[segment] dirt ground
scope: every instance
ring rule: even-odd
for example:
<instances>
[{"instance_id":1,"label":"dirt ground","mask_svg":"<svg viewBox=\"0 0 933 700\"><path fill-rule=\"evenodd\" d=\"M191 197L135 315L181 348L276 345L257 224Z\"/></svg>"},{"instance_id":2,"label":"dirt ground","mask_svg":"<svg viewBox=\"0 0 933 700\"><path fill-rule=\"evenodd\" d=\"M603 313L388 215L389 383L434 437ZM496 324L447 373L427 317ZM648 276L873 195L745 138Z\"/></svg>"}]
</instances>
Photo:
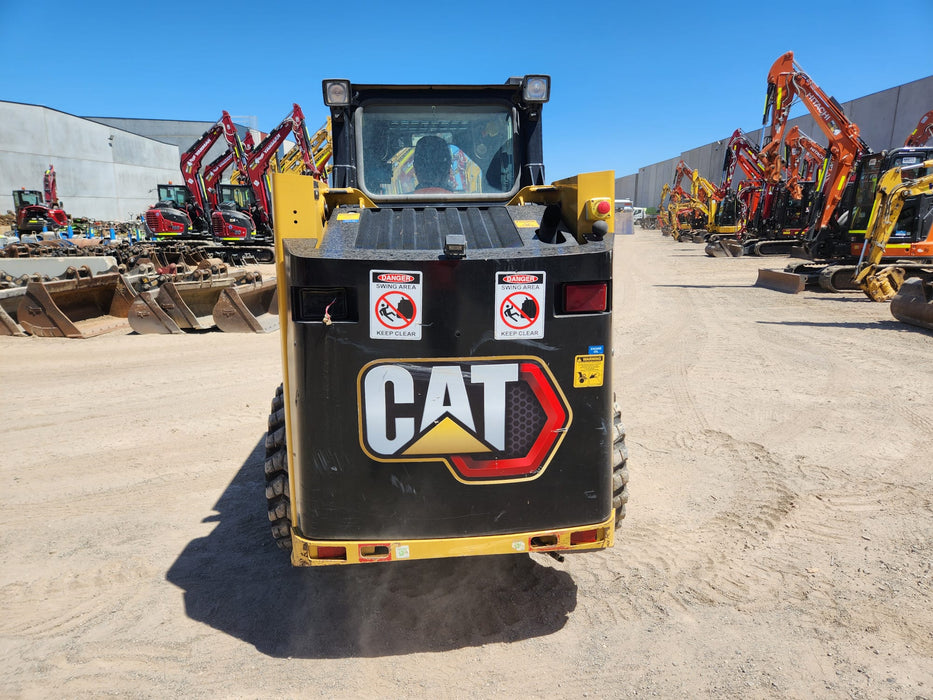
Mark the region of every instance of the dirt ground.
<instances>
[{"instance_id":1,"label":"dirt ground","mask_svg":"<svg viewBox=\"0 0 933 700\"><path fill-rule=\"evenodd\" d=\"M554 559L523 555L306 570L292 569L269 535L262 485L263 439L269 402L281 376L277 337L207 333L178 336L115 334L82 341L0 337L3 457L0 461L0 697L532 697L780 697L933 698L933 371L933 334L898 323L886 308L855 293L788 295L753 287L758 266L782 267L785 260L707 258L701 247L638 229L616 241L614 376L628 431L631 483L629 514L611 551Z\"/></svg>"}]
</instances>

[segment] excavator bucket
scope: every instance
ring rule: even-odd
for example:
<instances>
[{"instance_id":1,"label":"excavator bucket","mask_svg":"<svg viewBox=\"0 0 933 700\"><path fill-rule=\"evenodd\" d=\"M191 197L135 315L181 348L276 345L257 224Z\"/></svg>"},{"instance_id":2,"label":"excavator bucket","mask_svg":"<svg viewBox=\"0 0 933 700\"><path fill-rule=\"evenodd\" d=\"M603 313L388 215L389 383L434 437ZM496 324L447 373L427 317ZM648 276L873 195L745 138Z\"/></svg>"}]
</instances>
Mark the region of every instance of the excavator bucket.
<instances>
[{"instance_id":1,"label":"excavator bucket","mask_svg":"<svg viewBox=\"0 0 933 700\"><path fill-rule=\"evenodd\" d=\"M928 329L933 331L933 280L915 279L908 279L900 288L892 300L890 307L893 316L902 322Z\"/></svg>"},{"instance_id":2,"label":"excavator bucket","mask_svg":"<svg viewBox=\"0 0 933 700\"><path fill-rule=\"evenodd\" d=\"M807 276L790 272L767 269L759 269L758 276L755 286L762 287L786 293L795 294L802 292L805 288Z\"/></svg>"},{"instance_id":3,"label":"excavator bucket","mask_svg":"<svg viewBox=\"0 0 933 700\"><path fill-rule=\"evenodd\" d=\"M129 323L133 330L140 334L167 333L182 333L186 330L204 330L213 327L213 311L223 291L231 287L233 280L227 279L185 282L167 282L160 286L158 290L142 294L133 302L129 312Z\"/></svg>"},{"instance_id":4,"label":"excavator bucket","mask_svg":"<svg viewBox=\"0 0 933 700\"><path fill-rule=\"evenodd\" d=\"M218 328L225 332L256 333L265 333L278 330L279 324L276 280L273 278L265 281L242 285L233 286L223 290L213 310L213 319Z\"/></svg>"},{"instance_id":5,"label":"excavator bucket","mask_svg":"<svg viewBox=\"0 0 933 700\"><path fill-rule=\"evenodd\" d=\"M24 336L25 334L21 327L19 325L7 311L0 306L0 335L15 336Z\"/></svg>"},{"instance_id":6,"label":"excavator bucket","mask_svg":"<svg viewBox=\"0 0 933 700\"><path fill-rule=\"evenodd\" d=\"M17 322L16 317L18 307L20 299L26 290L20 287L13 287L0 290L0 335L15 336L25 336L24 332Z\"/></svg>"},{"instance_id":7,"label":"excavator bucket","mask_svg":"<svg viewBox=\"0 0 933 700\"><path fill-rule=\"evenodd\" d=\"M45 282L35 281L29 283L17 311L17 320L26 332L36 336L51 337L86 338L110 332L129 329L128 314L130 306L137 295L125 278L120 273L109 273L94 277L57 280Z\"/></svg>"}]
</instances>

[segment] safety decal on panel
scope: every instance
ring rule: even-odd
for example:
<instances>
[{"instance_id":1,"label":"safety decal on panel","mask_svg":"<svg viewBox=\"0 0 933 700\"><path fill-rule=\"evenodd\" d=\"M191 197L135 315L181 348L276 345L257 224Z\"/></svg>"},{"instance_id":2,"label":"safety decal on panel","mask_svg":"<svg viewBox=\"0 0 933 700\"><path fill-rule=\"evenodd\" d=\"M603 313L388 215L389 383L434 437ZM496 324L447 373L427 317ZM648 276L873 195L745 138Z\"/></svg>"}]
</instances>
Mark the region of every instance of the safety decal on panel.
<instances>
[{"instance_id":1,"label":"safety decal on panel","mask_svg":"<svg viewBox=\"0 0 933 700\"><path fill-rule=\"evenodd\" d=\"M422 336L422 273L393 270L372 270L370 281L370 339L391 339L420 340Z\"/></svg>"},{"instance_id":2,"label":"safety decal on panel","mask_svg":"<svg viewBox=\"0 0 933 700\"><path fill-rule=\"evenodd\" d=\"M535 339L544 338L545 272L498 272L496 276L495 307L496 311L494 330L494 339Z\"/></svg>"},{"instance_id":3,"label":"safety decal on panel","mask_svg":"<svg viewBox=\"0 0 933 700\"><path fill-rule=\"evenodd\" d=\"M458 481L466 483L485 483L534 479L544 471L573 419L570 407L545 363L538 358L514 356L502 358L398 359L377 360L365 366L358 377L358 398L361 447L373 459L383 462L443 462Z\"/></svg>"},{"instance_id":4,"label":"safety decal on panel","mask_svg":"<svg viewBox=\"0 0 933 700\"><path fill-rule=\"evenodd\" d=\"M604 354L575 355L574 372L574 380L573 384L574 388L595 387L599 387L603 385L604 378L605 356Z\"/></svg>"}]
</instances>

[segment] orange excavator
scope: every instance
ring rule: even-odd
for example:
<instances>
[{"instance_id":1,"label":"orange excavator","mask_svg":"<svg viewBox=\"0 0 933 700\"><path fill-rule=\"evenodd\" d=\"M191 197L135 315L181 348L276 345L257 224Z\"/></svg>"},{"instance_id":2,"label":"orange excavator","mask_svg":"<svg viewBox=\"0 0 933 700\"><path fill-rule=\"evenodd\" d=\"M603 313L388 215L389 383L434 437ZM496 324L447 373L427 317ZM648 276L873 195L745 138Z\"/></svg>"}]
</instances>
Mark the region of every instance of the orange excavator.
<instances>
[{"instance_id":1,"label":"orange excavator","mask_svg":"<svg viewBox=\"0 0 933 700\"><path fill-rule=\"evenodd\" d=\"M865 256L870 237L869 222L884 175L897 168L911 170L914 179L927 176L922 164L933 158L933 146L910 146L874 154L860 137L858 127L847 118L838 102L827 95L794 63L792 51L777 59L769 74L765 119L772 113L771 145L783 135L790 106L795 96L799 96L828 140L829 165L825 167L818 200L803 241L803 251L815 264L791 265L782 273L760 271L759 284L787 291L799 291L804 285L816 283L829 292L860 288L854 277ZM908 271L926 269L933 260L933 194L927 189L914 187L904 193L900 212L887 240L880 248L873 243L878 265L897 265ZM908 139L911 143L921 143L929 120L925 116Z\"/></svg>"},{"instance_id":2,"label":"orange excavator","mask_svg":"<svg viewBox=\"0 0 933 700\"><path fill-rule=\"evenodd\" d=\"M872 151L860 136L858 126L847 117L838 101L824 92L795 62L793 52L787 52L777 59L769 71L767 93L763 124L767 124L770 113L771 118L767 143L761 150L762 158L770 163L769 180L774 178L775 163L780 160L778 155L784 136L791 105L798 96L828 141L830 164L823 181L814 218L804 236L804 248L813 257L830 258L836 254L835 247L841 226L834 219L846 185L860 158Z\"/></svg>"}]
</instances>

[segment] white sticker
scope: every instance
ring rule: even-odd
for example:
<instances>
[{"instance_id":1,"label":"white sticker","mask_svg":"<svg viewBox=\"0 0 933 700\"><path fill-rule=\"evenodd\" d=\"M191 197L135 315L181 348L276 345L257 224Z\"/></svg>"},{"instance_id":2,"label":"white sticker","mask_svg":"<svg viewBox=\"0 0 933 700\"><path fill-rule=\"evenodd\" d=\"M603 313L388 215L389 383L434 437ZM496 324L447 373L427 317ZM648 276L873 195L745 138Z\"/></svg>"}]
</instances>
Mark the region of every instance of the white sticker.
<instances>
[{"instance_id":1,"label":"white sticker","mask_svg":"<svg viewBox=\"0 0 933 700\"><path fill-rule=\"evenodd\" d=\"M391 339L420 340L422 336L422 273L396 270L372 270L370 281L370 339Z\"/></svg>"},{"instance_id":2,"label":"white sticker","mask_svg":"<svg viewBox=\"0 0 933 700\"><path fill-rule=\"evenodd\" d=\"M495 311L494 339L509 339L544 338L545 272L498 272L496 276Z\"/></svg>"},{"instance_id":3,"label":"white sticker","mask_svg":"<svg viewBox=\"0 0 933 700\"><path fill-rule=\"evenodd\" d=\"M406 559L410 557L410 550L408 545L400 545L395 547L395 555L396 559Z\"/></svg>"},{"instance_id":4,"label":"white sticker","mask_svg":"<svg viewBox=\"0 0 933 700\"><path fill-rule=\"evenodd\" d=\"M520 552L525 550L525 545L524 541L513 541L512 546L513 550Z\"/></svg>"}]
</instances>

